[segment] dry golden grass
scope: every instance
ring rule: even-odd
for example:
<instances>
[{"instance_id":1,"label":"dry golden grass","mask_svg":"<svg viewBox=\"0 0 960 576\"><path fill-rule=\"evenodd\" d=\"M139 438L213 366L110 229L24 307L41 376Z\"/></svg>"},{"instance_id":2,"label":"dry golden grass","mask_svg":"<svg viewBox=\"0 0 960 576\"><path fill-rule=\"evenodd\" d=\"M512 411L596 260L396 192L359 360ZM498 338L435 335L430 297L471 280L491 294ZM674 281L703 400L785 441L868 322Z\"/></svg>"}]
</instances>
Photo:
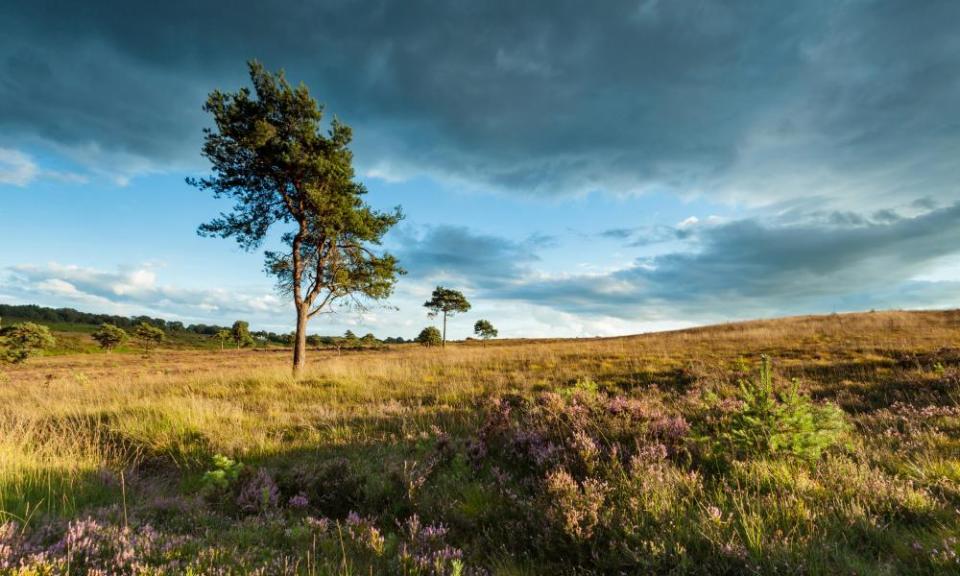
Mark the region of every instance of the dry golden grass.
<instances>
[{"instance_id":1,"label":"dry golden grass","mask_svg":"<svg viewBox=\"0 0 960 576\"><path fill-rule=\"evenodd\" d=\"M53 510L73 508L64 504L78 478L153 460L188 468L219 452L250 458L343 445L370 445L416 434L439 422L451 426L469 424L476 401L486 394L555 388L587 379L622 390L676 388L697 380L728 381L733 368L764 353L774 358L780 374L799 377L814 394L835 398L851 410L864 401L862 389L887 375L944 348L960 348L960 311L942 312L887 312L747 322L672 332L609 339L525 340L451 344L444 350L408 345L379 350L349 352L313 351L306 375L297 382L290 374L287 350L211 351L159 350L147 359L135 354L84 354L38 358L0 374L0 504L19 513L31 505ZM893 389L882 393L896 395L904 391Z\"/></svg>"},{"instance_id":2,"label":"dry golden grass","mask_svg":"<svg viewBox=\"0 0 960 576\"><path fill-rule=\"evenodd\" d=\"M960 483L960 311L889 312L778 319L609 339L525 340L453 343L444 350L407 345L364 351L312 351L306 374L294 380L288 350L159 350L147 359L137 354L82 354L42 357L0 373L0 519L39 527L43 516L72 515L122 500L121 473L131 511L163 509L163 501L195 497L215 453L276 472L345 458L365 482L362 493L368 513L385 514L390 526L397 509L453 522L476 562L499 550L493 573L517 573L527 569L503 552L511 542L497 531L510 508L491 489L493 480L474 477L463 459L430 477L430 487L414 493L406 483L441 436L451 438L462 452L476 436L495 397L513 402L549 390L597 390L602 402L627 399L701 423L710 398L734 398L741 380L754 377L759 356L771 356L778 383L794 380L813 398L838 403L852 426L849 437L817 463L761 456L735 461L723 472L698 469L695 461L673 463L640 482L630 501L608 508L633 524L620 535L651 532L646 560L661 558L663 573L679 571L671 558L689 544L713 566L815 567L809 573L872 572L948 574L954 560L941 553L956 530ZM216 525L199 540L208 547L230 538L242 565L250 537L263 531L202 506L196 522ZM285 528L261 542L262 554L303 554L303 549L289 550ZM485 541L472 532L478 522L484 527ZM628 511L634 504L644 511L631 518ZM695 563L678 572L699 573ZM732 564L725 549L739 554ZM337 562L330 573L345 573ZM298 522L295 512L282 522Z\"/></svg>"}]
</instances>

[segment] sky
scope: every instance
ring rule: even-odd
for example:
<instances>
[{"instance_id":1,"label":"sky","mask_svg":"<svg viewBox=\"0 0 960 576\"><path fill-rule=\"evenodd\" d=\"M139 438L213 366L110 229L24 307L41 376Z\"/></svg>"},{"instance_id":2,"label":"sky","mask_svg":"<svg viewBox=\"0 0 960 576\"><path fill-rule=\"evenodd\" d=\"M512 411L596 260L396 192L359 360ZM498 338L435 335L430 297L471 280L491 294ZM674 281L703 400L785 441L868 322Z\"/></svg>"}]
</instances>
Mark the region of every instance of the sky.
<instances>
[{"instance_id":1,"label":"sky","mask_svg":"<svg viewBox=\"0 0 960 576\"><path fill-rule=\"evenodd\" d=\"M146 314L189 323L228 323L243 318L259 329L287 331L294 325L294 309L263 272L263 251L245 252L229 240L198 237L197 226L231 207L184 182L210 170L201 153L205 95L215 89L234 91L248 84L246 61L254 58L308 87L327 112L353 127L356 171L376 209L401 205L406 216L383 243L406 270L387 306L321 316L311 323L311 333L334 334L346 331L410 338L432 322L422 305L437 284L463 290L474 309L450 322L451 337L466 338L478 318L490 319L505 337L607 336L759 317L895 308L950 308L960 303L960 3L953 1L812 0L798 3L692 0L618 2L472 0L163 2L10 0L0 8L0 300L127 315Z\"/></svg>"}]
</instances>

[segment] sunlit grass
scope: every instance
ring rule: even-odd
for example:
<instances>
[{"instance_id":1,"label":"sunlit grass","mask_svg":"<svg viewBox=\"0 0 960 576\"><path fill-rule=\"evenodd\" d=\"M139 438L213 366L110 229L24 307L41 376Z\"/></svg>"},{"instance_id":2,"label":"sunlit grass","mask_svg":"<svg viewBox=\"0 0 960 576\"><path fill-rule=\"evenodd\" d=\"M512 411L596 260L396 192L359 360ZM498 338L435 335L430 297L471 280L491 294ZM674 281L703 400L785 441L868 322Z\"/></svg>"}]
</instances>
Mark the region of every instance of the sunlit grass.
<instances>
[{"instance_id":1,"label":"sunlit grass","mask_svg":"<svg viewBox=\"0 0 960 576\"><path fill-rule=\"evenodd\" d=\"M467 443L483 422L482 406L490 397L533 397L544 391L588 389L590 394L624 395L695 418L703 394L734 394L740 379L753 377L759 354L771 355L779 380L795 379L814 399L836 401L846 412L853 428L847 439L815 465L794 460L759 457L740 461L721 471L668 469L635 487L617 513L651 567L657 558L696 573L696 564L684 565L689 555L747 558L768 568L804 565L814 574L838 569L863 573L917 555L914 543L926 550L960 526L960 387L960 314L899 312L761 322L627 338L454 344L443 350L406 346L358 352L313 351L307 372L298 380L291 376L287 351L158 351L147 359L134 354L92 354L44 357L0 375L0 517L35 523L46 517L68 516L124 498L120 477L125 474L130 506L160 494L192 494L215 453L269 467L293 466L303 460L346 456L369 477L368 491L423 467L423 449L439 431ZM408 503L381 503L385 510L416 508L462 526L488 526L503 503L462 461L431 480L431 489L407 493ZM511 559L485 541L480 546L498 573L539 573L522 559Z\"/></svg>"}]
</instances>

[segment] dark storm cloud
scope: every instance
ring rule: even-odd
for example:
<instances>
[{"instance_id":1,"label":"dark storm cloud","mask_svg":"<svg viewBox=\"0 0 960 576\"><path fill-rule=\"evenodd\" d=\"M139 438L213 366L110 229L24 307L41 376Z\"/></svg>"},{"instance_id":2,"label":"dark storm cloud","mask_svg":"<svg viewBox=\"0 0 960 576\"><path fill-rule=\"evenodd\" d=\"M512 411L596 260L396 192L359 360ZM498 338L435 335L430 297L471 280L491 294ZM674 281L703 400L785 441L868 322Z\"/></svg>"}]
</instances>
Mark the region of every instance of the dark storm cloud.
<instances>
[{"instance_id":1,"label":"dark storm cloud","mask_svg":"<svg viewBox=\"0 0 960 576\"><path fill-rule=\"evenodd\" d=\"M535 234L520 242L492 235L476 233L464 227L450 226L436 226L427 228L418 234L408 230L398 235L397 242L400 248L396 251L402 265L414 278L423 279L457 280L479 287L497 287L526 276L530 271L530 265L538 260L537 250L553 245L554 239L549 236Z\"/></svg>"},{"instance_id":2,"label":"dark storm cloud","mask_svg":"<svg viewBox=\"0 0 960 576\"><path fill-rule=\"evenodd\" d=\"M82 160L121 162L130 172L173 165L197 165L203 94L215 87L234 88L244 82L242 61L253 56L306 82L331 109L357 128L359 160L370 171L390 178L424 173L466 184L524 193L557 194L598 190L629 192L651 189L764 203L820 196L841 203L848 198L956 197L960 53L955 27L960 11L958 2L830 1L797 3L680 1L604 2L553 1L265 2L246 0L224 4L181 0L144 4L117 1L79 2L5 2L0 11L0 128L8 138L33 137L62 146Z\"/></svg>"},{"instance_id":3,"label":"dark storm cloud","mask_svg":"<svg viewBox=\"0 0 960 576\"><path fill-rule=\"evenodd\" d=\"M817 214L797 224L783 223L771 224L749 218L700 228L695 233L698 250L661 255L609 274L578 275L555 278L531 278L523 267L513 268L485 283L479 293L482 297L517 300L579 314L602 315L631 319L649 319L671 314L704 320L723 319L761 314L878 307L943 305L960 298L960 283L915 281L943 257L955 254L960 241L960 203L914 216L895 215L881 220ZM462 268L469 271L471 265L464 261Z\"/></svg>"},{"instance_id":4,"label":"dark storm cloud","mask_svg":"<svg viewBox=\"0 0 960 576\"><path fill-rule=\"evenodd\" d=\"M640 247L676 241L680 241L690 238L692 234L691 230L685 226L652 225L632 228L616 228L604 230L598 234L600 238L619 241L630 247Z\"/></svg>"}]
</instances>

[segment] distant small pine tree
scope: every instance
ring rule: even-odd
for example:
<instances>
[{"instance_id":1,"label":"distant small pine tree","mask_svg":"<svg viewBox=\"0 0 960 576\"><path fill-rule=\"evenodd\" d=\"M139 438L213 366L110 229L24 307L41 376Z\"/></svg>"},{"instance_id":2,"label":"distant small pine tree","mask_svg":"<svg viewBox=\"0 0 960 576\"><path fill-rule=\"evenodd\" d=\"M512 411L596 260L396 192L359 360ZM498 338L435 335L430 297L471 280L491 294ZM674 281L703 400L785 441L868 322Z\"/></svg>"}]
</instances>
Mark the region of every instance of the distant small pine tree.
<instances>
[{"instance_id":1,"label":"distant small pine tree","mask_svg":"<svg viewBox=\"0 0 960 576\"><path fill-rule=\"evenodd\" d=\"M220 340L221 350L223 350L225 346L225 342L232 339L232 334L231 330L225 329L220 329L214 336Z\"/></svg>"},{"instance_id":2,"label":"distant small pine tree","mask_svg":"<svg viewBox=\"0 0 960 576\"><path fill-rule=\"evenodd\" d=\"M448 289L438 285L433 292L430 300L423 304L429 311L428 316L432 318L441 315L443 319L443 331L441 337L441 346L445 345L446 338L447 318L470 310L471 305L462 293L456 290Z\"/></svg>"},{"instance_id":3,"label":"distant small pine tree","mask_svg":"<svg viewBox=\"0 0 960 576\"><path fill-rule=\"evenodd\" d=\"M476 322L474 326L474 334L476 335L485 341L489 339L497 337L498 333L497 329L487 320L481 319Z\"/></svg>"},{"instance_id":4,"label":"distant small pine tree","mask_svg":"<svg viewBox=\"0 0 960 576\"><path fill-rule=\"evenodd\" d=\"M165 333L161 329L146 322L142 322L134 328L133 333L134 338L138 341L143 350L144 356L149 355L153 348L165 340Z\"/></svg>"},{"instance_id":5,"label":"distant small pine tree","mask_svg":"<svg viewBox=\"0 0 960 576\"><path fill-rule=\"evenodd\" d=\"M44 350L53 347L56 342L49 329L45 326L29 322L15 324L0 331L0 362L15 364L22 363L30 357L38 354Z\"/></svg>"},{"instance_id":6,"label":"distant small pine tree","mask_svg":"<svg viewBox=\"0 0 960 576\"><path fill-rule=\"evenodd\" d=\"M108 353L122 344L127 340L128 336L127 332L120 328L112 324L104 323L91 336L100 346L104 350Z\"/></svg>"}]
</instances>

